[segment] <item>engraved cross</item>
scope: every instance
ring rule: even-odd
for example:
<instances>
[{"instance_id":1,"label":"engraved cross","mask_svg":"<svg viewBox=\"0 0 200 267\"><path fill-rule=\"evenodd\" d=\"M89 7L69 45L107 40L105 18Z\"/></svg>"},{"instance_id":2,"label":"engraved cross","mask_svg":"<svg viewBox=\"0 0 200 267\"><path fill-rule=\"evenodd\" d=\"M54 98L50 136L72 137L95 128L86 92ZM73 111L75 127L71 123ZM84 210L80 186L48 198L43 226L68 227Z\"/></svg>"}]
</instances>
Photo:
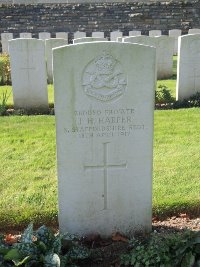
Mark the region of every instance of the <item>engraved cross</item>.
<instances>
[{"instance_id":1,"label":"engraved cross","mask_svg":"<svg viewBox=\"0 0 200 267\"><path fill-rule=\"evenodd\" d=\"M117 168L121 169L122 168L126 168L127 166L127 162L119 164L108 164L108 146L109 142L105 142L107 143L103 143L103 164L95 165L90 165L84 166L84 168L85 170L90 169L99 169L103 170L104 178L104 195L103 193L104 201L104 210L108 209L108 169L111 168Z\"/></svg>"}]
</instances>

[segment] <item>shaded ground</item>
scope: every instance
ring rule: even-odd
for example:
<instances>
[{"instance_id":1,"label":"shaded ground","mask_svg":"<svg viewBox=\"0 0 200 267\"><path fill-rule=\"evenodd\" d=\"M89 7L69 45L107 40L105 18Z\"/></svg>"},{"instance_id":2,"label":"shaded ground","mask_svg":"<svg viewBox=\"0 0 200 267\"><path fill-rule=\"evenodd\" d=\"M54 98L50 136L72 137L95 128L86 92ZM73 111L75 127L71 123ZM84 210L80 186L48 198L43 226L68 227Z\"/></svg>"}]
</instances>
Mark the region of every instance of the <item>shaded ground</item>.
<instances>
[{"instance_id":1,"label":"shaded ground","mask_svg":"<svg viewBox=\"0 0 200 267\"><path fill-rule=\"evenodd\" d=\"M111 238L107 239L101 239L101 237L97 235L93 235L89 236L82 241L88 247L92 249L92 256L89 262L87 261L83 264L79 266L84 267L120 267L119 261L119 257L122 253L126 252L128 245L128 238L124 237L117 233L115 233ZM180 214L178 217L174 216L164 220L160 220L156 218L153 218L152 223L152 230L157 233L165 234L178 232L183 231L187 229L194 231L200 231L200 217L194 218L190 218L185 214ZM0 228L1 233L11 233L17 235L21 232L14 229L5 231L6 229L2 232ZM56 229L54 225L53 229L57 232L57 227Z\"/></svg>"}]
</instances>

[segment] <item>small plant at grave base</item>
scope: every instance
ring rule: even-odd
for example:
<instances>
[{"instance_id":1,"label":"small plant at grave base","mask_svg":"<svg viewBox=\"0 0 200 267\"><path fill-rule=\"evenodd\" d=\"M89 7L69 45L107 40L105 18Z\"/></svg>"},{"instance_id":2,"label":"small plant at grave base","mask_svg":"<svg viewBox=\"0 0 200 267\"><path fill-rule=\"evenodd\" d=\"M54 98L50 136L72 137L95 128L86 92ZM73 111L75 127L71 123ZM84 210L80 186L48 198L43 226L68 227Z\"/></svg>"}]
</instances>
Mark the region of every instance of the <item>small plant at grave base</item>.
<instances>
[{"instance_id":1,"label":"small plant at grave base","mask_svg":"<svg viewBox=\"0 0 200 267\"><path fill-rule=\"evenodd\" d=\"M197 93L188 98L181 101L179 100L174 103L173 106L174 109L183 108L199 107L200 107L200 92L197 92Z\"/></svg>"},{"instance_id":2,"label":"small plant at grave base","mask_svg":"<svg viewBox=\"0 0 200 267\"><path fill-rule=\"evenodd\" d=\"M167 86L163 85L160 85L158 86L159 90L156 90L155 95L155 102L158 104L173 103L175 100L172 96L170 92L170 91Z\"/></svg>"},{"instance_id":3,"label":"small plant at grave base","mask_svg":"<svg viewBox=\"0 0 200 267\"><path fill-rule=\"evenodd\" d=\"M7 107L7 103L9 96L6 90L5 92L3 92L1 97L0 100L0 116L6 115Z\"/></svg>"},{"instance_id":4,"label":"small plant at grave base","mask_svg":"<svg viewBox=\"0 0 200 267\"><path fill-rule=\"evenodd\" d=\"M1 53L0 60L0 85L11 85L11 75L10 62L10 58L8 54L4 53L2 55Z\"/></svg>"},{"instance_id":5,"label":"small plant at grave base","mask_svg":"<svg viewBox=\"0 0 200 267\"><path fill-rule=\"evenodd\" d=\"M179 233L166 235L162 235L153 233L149 239L141 241L135 240L130 241L130 252L121 256L121 263L123 266L146 267L200 267L200 232L192 232L188 231L184 233Z\"/></svg>"},{"instance_id":6,"label":"small plant at grave base","mask_svg":"<svg viewBox=\"0 0 200 267\"><path fill-rule=\"evenodd\" d=\"M37 231L33 231L33 224L30 224L24 232L18 242L14 243L12 241L10 245L10 235L8 239L3 236L0 237L0 266L3 267L15 266L32 267L78 267L79 262L84 260L88 258L90 254L88 249L78 244L78 240L79 241L78 237L67 234L65 235L54 235L50 229L45 226L41 226Z\"/></svg>"}]
</instances>

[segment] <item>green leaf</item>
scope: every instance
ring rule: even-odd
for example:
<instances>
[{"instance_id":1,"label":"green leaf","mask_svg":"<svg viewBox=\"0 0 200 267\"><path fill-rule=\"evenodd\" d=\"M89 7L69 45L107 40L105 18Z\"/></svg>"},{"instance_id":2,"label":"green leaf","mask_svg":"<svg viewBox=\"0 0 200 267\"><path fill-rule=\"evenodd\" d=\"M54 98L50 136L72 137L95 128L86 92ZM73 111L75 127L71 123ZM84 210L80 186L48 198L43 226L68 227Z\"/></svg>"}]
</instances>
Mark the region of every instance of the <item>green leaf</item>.
<instances>
[{"instance_id":1,"label":"green leaf","mask_svg":"<svg viewBox=\"0 0 200 267\"><path fill-rule=\"evenodd\" d=\"M33 231L33 222L32 224L31 222L25 230L21 238L21 242L24 243L32 243Z\"/></svg>"},{"instance_id":2,"label":"green leaf","mask_svg":"<svg viewBox=\"0 0 200 267\"><path fill-rule=\"evenodd\" d=\"M26 257L22 260L21 261L17 260L13 260L13 261L16 267L17 266L21 266L29 261L31 257L29 256Z\"/></svg>"},{"instance_id":3,"label":"green leaf","mask_svg":"<svg viewBox=\"0 0 200 267\"><path fill-rule=\"evenodd\" d=\"M0 254L4 254L3 255L7 254L10 250L10 248L0 248Z\"/></svg>"},{"instance_id":4,"label":"green leaf","mask_svg":"<svg viewBox=\"0 0 200 267\"><path fill-rule=\"evenodd\" d=\"M68 253L66 254L73 259L78 259L80 260L88 258L90 255L89 249L85 248L87 247L79 246L75 246L77 247L72 247Z\"/></svg>"},{"instance_id":5,"label":"green leaf","mask_svg":"<svg viewBox=\"0 0 200 267\"><path fill-rule=\"evenodd\" d=\"M36 236L38 241L42 241L47 247L51 248L51 247L53 243L55 238L53 232L48 228L44 225L42 226L35 232L35 236Z\"/></svg>"},{"instance_id":6,"label":"green leaf","mask_svg":"<svg viewBox=\"0 0 200 267\"><path fill-rule=\"evenodd\" d=\"M195 257L192 253L191 251L187 253L186 253L184 257L183 258L182 262L181 263L181 267L193 267L193 265L195 261Z\"/></svg>"},{"instance_id":7,"label":"green leaf","mask_svg":"<svg viewBox=\"0 0 200 267\"><path fill-rule=\"evenodd\" d=\"M54 252L54 253L59 254L60 254L61 250L61 245L62 247L61 240L61 236L57 235L54 239L52 247Z\"/></svg>"},{"instance_id":8,"label":"green leaf","mask_svg":"<svg viewBox=\"0 0 200 267\"><path fill-rule=\"evenodd\" d=\"M4 256L5 261L6 260L20 260L21 259L21 255L18 250L19 249L14 249L16 248L12 249Z\"/></svg>"}]
</instances>

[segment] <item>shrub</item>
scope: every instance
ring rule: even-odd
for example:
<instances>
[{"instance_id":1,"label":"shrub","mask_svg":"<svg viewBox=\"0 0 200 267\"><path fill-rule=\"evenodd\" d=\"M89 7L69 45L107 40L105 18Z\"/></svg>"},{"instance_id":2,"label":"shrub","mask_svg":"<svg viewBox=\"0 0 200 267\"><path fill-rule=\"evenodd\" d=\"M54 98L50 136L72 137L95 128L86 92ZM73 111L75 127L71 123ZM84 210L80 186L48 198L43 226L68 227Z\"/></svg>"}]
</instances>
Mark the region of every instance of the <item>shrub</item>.
<instances>
[{"instance_id":1,"label":"shrub","mask_svg":"<svg viewBox=\"0 0 200 267\"><path fill-rule=\"evenodd\" d=\"M172 97L172 96L169 89L168 90L167 86L163 85L160 85L158 86L159 90L156 90L155 95L155 100L156 104L162 104L171 103L175 101L174 97Z\"/></svg>"},{"instance_id":2,"label":"shrub","mask_svg":"<svg viewBox=\"0 0 200 267\"><path fill-rule=\"evenodd\" d=\"M3 92L1 97L0 98L0 116L6 115L7 113L7 101L9 97L9 96L6 90L5 92Z\"/></svg>"},{"instance_id":3,"label":"shrub","mask_svg":"<svg viewBox=\"0 0 200 267\"><path fill-rule=\"evenodd\" d=\"M121 256L121 263L126 266L143 267L200 267L200 232L191 232L187 231L189 232L164 235L157 234L153 233L149 238L141 241L137 240L132 240L130 243L130 252L125 254Z\"/></svg>"},{"instance_id":4,"label":"shrub","mask_svg":"<svg viewBox=\"0 0 200 267\"><path fill-rule=\"evenodd\" d=\"M0 85L11 85L11 80L10 63L10 59L9 55L4 53L0 57Z\"/></svg>"},{"instance_id":5,"label":"shrub","mask_svg":"<svg viewBox=\"0 0 200 267\"><path fill-rule=\"evenodd\" d=\"M0 239L0 266L12 266L35 267L77 267L79 262L84 260L89 257L89 251L87 248L80 245L77 237L68 234L64 235L54 235L50 229L45 226L41 226L37 231L33 231L33 226L31 223L24 232L21 237L19 241L10 245L3 236Z\"/></svg>"}]
</instances>

